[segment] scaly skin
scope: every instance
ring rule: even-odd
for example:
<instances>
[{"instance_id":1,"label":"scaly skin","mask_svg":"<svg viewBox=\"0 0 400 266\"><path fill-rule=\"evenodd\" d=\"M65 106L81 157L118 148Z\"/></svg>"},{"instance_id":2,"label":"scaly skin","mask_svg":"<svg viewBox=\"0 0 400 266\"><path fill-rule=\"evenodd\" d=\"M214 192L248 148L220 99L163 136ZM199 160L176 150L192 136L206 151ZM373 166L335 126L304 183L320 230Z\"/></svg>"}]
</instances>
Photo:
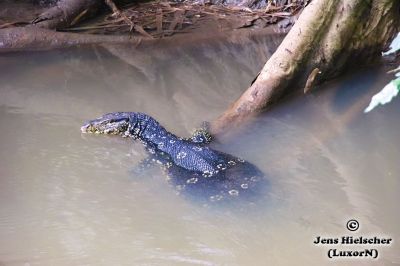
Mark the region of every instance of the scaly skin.
<instances>
[{"instance_id":1,"label":"scaly skin","mask_svg":"<svg viewBox=\"0 0 400 266\"><path fill-rule=\"evenodd\" d=\"M177 190L186 192L197 198L206 198L212 201L219 201L223 199L235 197L244 194L249 194L259 185L263 179L263 175L259 169L253 165L231 155L211 149L205 145L209 140L209 136L198 132L196 136L191 139L186 139L180 138L169 132L154 119L146 114L131 112L119 112L107 114L97 119L90 121L80 128L83 133L111 134L134 138L140 140L152 155L152 159L162 164L167 172L170 182L175 186Z\"/></svg>"}]
</instances>

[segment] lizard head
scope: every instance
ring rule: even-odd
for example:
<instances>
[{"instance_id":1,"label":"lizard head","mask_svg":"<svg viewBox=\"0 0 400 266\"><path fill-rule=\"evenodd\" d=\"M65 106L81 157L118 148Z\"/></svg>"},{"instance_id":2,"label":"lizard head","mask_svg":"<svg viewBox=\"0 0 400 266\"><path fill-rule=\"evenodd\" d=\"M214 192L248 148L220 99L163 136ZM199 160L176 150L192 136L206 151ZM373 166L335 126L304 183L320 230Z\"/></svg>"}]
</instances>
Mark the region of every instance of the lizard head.
<instances>
[{"instance_id":1,"label":"lizard head","mask_svg":"<svg viewBox=\"0 0 400 266\"><path fill-rule=\"evenodd\" d=\"M130 113L122 112L117 112L115 113L109 113L102 116L96 119L86 122L81 128L81 132L84 133L107 134L112 135L116 135L129 136L129 129Z\"/></svg>"}]
</instances>

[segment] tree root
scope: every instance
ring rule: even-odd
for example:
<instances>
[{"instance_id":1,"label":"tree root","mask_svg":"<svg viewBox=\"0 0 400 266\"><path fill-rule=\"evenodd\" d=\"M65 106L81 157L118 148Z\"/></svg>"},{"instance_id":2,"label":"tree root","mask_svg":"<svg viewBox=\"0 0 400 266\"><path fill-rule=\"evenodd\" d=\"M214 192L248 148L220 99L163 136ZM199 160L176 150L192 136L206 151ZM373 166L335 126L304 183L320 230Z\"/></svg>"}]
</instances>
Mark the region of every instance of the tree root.
<instances>
[{"instance_id":1,"label":"tree root","mask_svg":"<svg viewBox=\"0 0 400 266\"><path fill-rule=\"evenodd\" d=\"M212 135L220 135L230 131L263 110L270 107L283 96L305 87L307 79L315 71L319 73L312 81L313 85L336 76L344 71L346 67L356 64L358 68L361 64L381 57L381 52L400 29L400 2L396 0L320 0L311 2L304 10L296 23L285 38L277 50L264 66L256 80L221 116L211 123L210 127Z\"/></svg>"}]
</instances>

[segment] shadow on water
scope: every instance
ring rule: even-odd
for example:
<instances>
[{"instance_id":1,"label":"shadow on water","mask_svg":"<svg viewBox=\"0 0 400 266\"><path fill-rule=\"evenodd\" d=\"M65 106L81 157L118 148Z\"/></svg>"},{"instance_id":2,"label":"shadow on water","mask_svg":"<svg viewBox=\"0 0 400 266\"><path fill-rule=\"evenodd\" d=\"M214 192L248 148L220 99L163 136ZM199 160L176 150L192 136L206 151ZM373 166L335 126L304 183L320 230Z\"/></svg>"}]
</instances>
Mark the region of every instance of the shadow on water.
<instances>
[{"instance_id":1,"label":"shadow on water","mask_svg":"<svg viewBox=\"0 0 400 266\"><path fill-rule=\"evenodd\" d=\"M368 96L370 96L374 89L374 85L378 83L380 79L380 75L377 75L376 72L380 73L384 76L385 71L377 67L373 67L373 68L357 70L350 74L349 73L338 81L331 82L333 86L338 87L335 91L335 96L332 100L332 106L334 111L341 113L353 106L363 98L372 98Z\"/></svg>"}]
</instances>

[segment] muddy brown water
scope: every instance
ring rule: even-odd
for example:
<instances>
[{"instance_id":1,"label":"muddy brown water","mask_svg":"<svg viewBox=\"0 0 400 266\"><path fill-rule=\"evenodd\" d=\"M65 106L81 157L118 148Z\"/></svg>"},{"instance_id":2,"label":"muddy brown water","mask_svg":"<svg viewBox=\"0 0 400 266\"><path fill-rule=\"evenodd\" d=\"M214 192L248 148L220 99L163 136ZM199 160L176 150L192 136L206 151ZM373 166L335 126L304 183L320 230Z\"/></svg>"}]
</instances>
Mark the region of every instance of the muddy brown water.
<instances>
[{"instance_id":1,"label":"muddy brown water","mask_svg":"<svg viewBox=\"0 0 400 266\"><path fill-rule=\"evenodd\" d=\"M248 85L279 42L261 41L241 44L214 44L164 50L130 52L114 49L113 55L102 48L64 50L51 52L7 54L0 56L0 265L337 265L400 265L400 217L398 205L400 198L400 126L398 122L400 103L399 99L366 115L361 112L367 105L370 96L379 91L390 79L381 68L366 69L325 85L323 89L306 96L287 101L269 113L262 116L239 136L216 146L221 150L242 157L258 166L267 175L269 187L263 196L266 202L248 210L220 209L197 205L177 194L167 183L161 170L156 166L145 176L135 176L130 170L147 155L140 144L116 137L82 135L79 129L82 122L112 111L141 111L153 116L174 133L185 136L202 121L216 118ZM395 242L388 246L367 246L313 245L314 237L340 237L344 235L390 237ZM330 248L361 250L375 247L379 252L378 261L368 258L329 260L326 255ZM354 233L346 230L346 222L353 218L359 221L360 229Z\"/></svg>"}]
</instances>

